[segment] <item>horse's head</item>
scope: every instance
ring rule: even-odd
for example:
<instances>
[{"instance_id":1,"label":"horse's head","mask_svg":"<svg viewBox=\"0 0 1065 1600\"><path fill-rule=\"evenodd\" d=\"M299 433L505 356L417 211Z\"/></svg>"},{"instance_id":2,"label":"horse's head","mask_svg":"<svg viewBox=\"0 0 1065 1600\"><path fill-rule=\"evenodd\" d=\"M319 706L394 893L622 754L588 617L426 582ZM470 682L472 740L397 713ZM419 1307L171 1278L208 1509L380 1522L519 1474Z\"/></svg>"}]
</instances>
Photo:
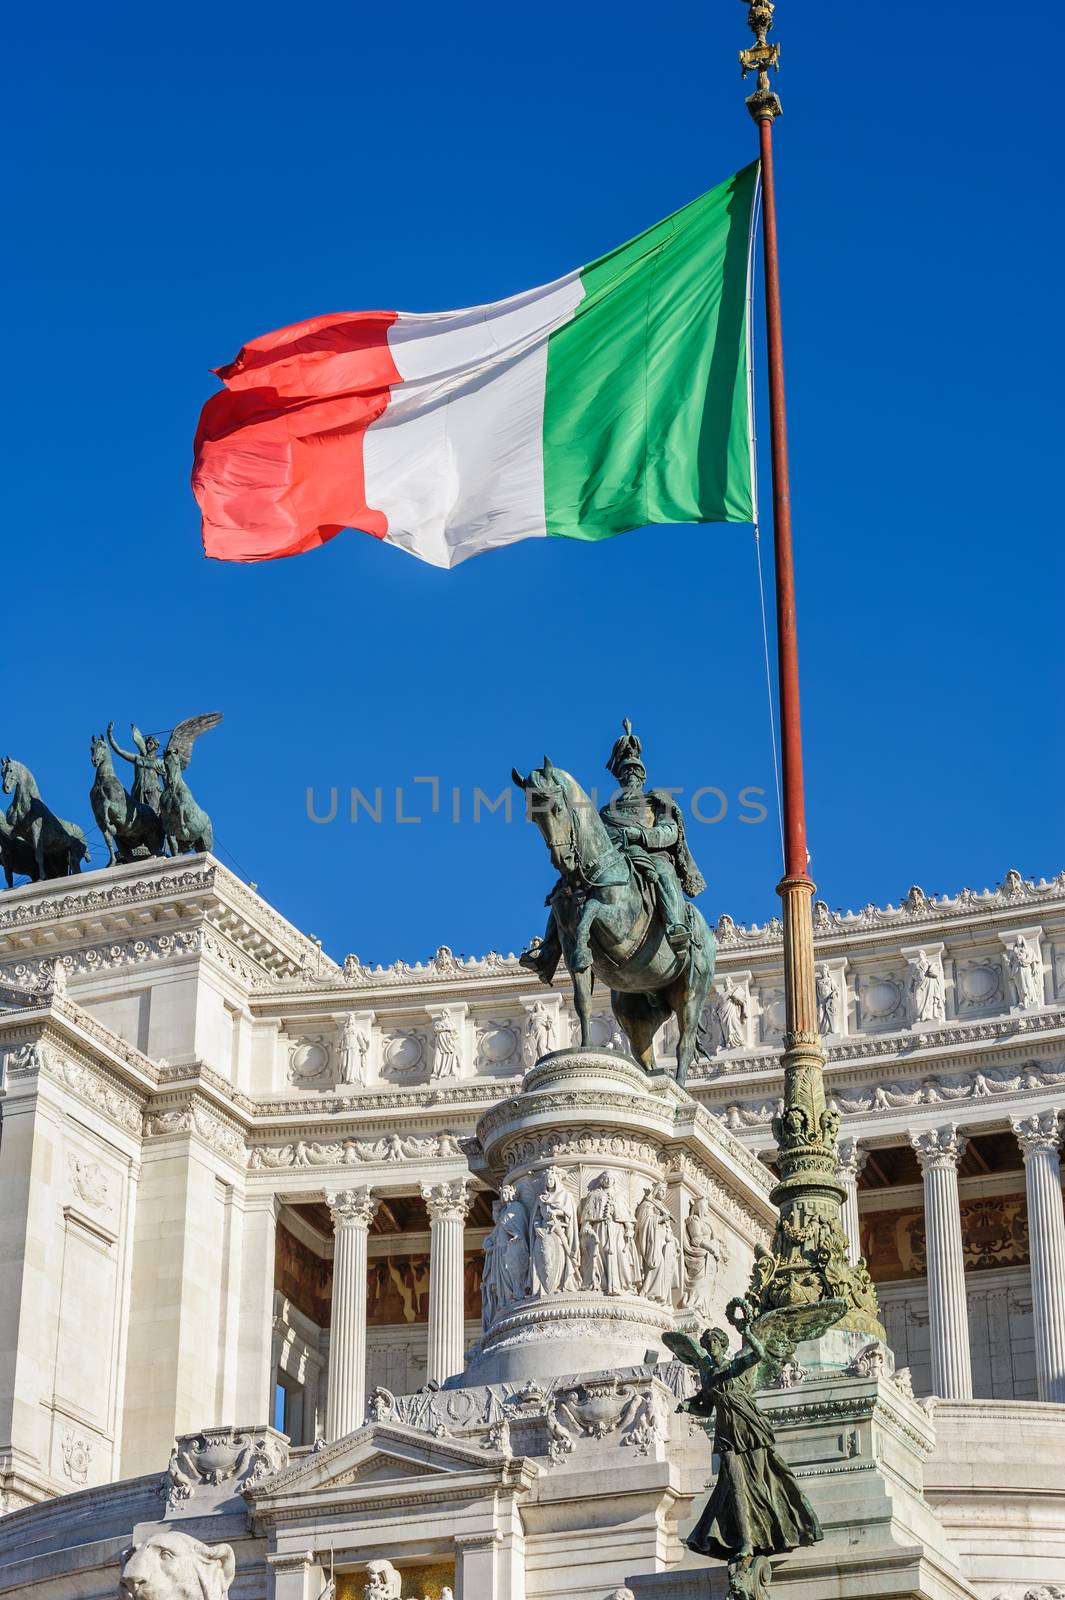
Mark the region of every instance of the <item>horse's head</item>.
<instances>
[{"instance_id":1,"label":"horse's head","mask_svg":"<svg viewBox=\"0 0 1065 1600\"><path fill-rule=\"evenodd\" d=\"M563 875L573 874L581 865L585 853L581 848L583 825L589 816L598 819L589 797L569 773L554 766L546 755L542 768L533 770L525 778L515 769L511 770L514 782L527 796L527 816L537 824L548 846L554 866Z\"/></svg>"},{"instance_id":2,"label":"horse's head","mask_svg":"<svg viewBox=\"0 0 1065 1600\"><path fill-rule=\"evenodd\" d=\"M0 769L0 781L3 793L12 793L18 784L19 778L19 764L15 762L9 757L4 757Z\"/></svg>"},{"instance_id":3,"label":"horse's head","mask_svg":"<svg viewBox=\"0 0 1065 1600\"><path fill-rule=\"evenodd\" d=\"M91 760L94 767L99 768L108 761L108 747L104 734L98 734L91 737Z\"/></svg>"}]
</instances>

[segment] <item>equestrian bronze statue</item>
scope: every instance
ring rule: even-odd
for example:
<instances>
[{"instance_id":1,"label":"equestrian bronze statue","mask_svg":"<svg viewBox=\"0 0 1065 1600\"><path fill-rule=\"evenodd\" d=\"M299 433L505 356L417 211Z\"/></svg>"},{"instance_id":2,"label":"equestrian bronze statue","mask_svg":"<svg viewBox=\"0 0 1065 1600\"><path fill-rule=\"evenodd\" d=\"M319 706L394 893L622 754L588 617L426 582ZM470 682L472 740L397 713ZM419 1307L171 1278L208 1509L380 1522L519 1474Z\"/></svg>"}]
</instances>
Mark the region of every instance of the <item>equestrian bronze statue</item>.
<instances>
[{"instance_id":1,"label":"equestrian bronze statue","mask_svg":"<svg viewBox=\"0 0 1065 1600\"><path fill-rule=\"evenodd\" d=\"M715 940L701 912L684 897L700 893L706 885L688 850L680 809L665 791L647 790L640 742L626 719L607 766L619 783L619 791L599 812L575 778L549 761L524 777L514 768L513 779L526 795L528 816L538 824L560 877L546 900L551 912L543 940L533 942L520 962L550 984L561 958L571 976L582 1045L590 1045L592 976L610 989L613 1013L631 1044L633 1056L649 1071L655 1070L653 1037L672 1014L678 1025L677 1081L683 1085L696 1050L699 1023L713 976L716 952Z\"/></svg>"}]
</instances>

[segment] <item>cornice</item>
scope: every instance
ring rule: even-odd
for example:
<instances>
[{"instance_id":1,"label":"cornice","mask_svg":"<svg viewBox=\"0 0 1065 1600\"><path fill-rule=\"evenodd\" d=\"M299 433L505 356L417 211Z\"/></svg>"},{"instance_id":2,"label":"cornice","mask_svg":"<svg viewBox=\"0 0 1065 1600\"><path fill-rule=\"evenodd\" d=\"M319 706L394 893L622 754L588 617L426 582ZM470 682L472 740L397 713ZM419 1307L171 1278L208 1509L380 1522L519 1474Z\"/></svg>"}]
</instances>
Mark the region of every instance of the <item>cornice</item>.
<instances>
[{"instance_id":1,"label":"cornice","mask_svg":"<svg viewBox=\"0 0 1065 1600\"><path fill-rule=\"evenodd\" d=\"M212 856L200 855L175 860L160 858L20 887L0 895L0 960L7 964L34 951L46 956L64 939L87 940L102 959L108 948L103 936L141 932L141 946L159 935L146 932L162 924L161 936L166 937L168 925L180 918L185 933L201 932L204 943L199 946L219 958L252 989L291 979L320 982L339 971L332 959ZM174 952L149 948L135 952L143 959ZM237 952L250 964L241 972L232 953ZM78 950L75 961L90 954Z\"/></svg>"},{"instance_id":2,"label":"cornice","mask_svg":"<svg viewBox=\"0 0 1065 1600\"><path fill-rule=\"evenodd\" d=\"M831 911L823 900L814 901L814 932L819 952L829 953L837 944L844 948L859 934L865 944L912 934L920 938L922 930L998 922L1012 915L1048 909L1065 910L1065 870L1051 880L1028 881L1012 868L996 888L973 891L967 888L952 896L930 897L915 885L898 905L875 906L872 902L859 910ZM311 990L323 997L341 991L356 991L368 997L378 991L389 992L389 999L415 998L427 987L440 986L452 994L490 986L508 992L516 978L534 994L540 986L528 983L528 975L513 953L504 956L494 950L481 957L459 957L445 944L428 961L411 963L401 959L387 965L368 966L351 954L322 981L306 976L296 982L275 985L273 993L308 997ZM762 924L745 925L722 913L714 929L719 951L728 966L731 955L761 952L776 956L782 947L782 922L775 917Z\"/></svg>"},{"instance_id":3,"label":"cornice","mask_svg":"<svg viewBox=\"0 0 1065 1600\"><path fill-rule=\"evenodd\" d=\"M1029 1050L1032 1037L1065 1033L1065 1007L1053 1006L1028 1014L1004 1014L969 1022L947 1019L943 1024L916 1032L908 1028L881 1034L861 1033L824 1047L827 1068L860 1063L875 1059L893 1058L903 1065L919 1061L925 1064L980 1044L999 1043ZM701 1087L732 1078L780 1073L780 1046L766 1046L725 1058L699 1058L690 1069L689 1082Z\"/></svg>"}]
</instances>

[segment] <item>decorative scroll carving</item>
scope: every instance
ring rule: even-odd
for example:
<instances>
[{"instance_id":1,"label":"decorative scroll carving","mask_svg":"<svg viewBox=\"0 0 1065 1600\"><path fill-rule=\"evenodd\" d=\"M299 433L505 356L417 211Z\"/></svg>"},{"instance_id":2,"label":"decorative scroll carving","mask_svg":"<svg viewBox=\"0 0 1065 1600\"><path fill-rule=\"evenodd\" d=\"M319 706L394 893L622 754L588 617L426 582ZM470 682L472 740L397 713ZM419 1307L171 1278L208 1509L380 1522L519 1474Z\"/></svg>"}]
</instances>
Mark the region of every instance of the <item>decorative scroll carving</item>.
<instances>
[{"instance_id":1,"label":"decorative scroll carving","mask_svg":"<svg viewBox=\"0 0 1065 1600\"><path fill-rule=\"evenodd\" d=\"M202 1487L232 1484L234 1493L251 1487L288 1465L288 1441L269 1430L239 1431L231 1427L220 1426L176 1437L168 1469L160 1483L160 1494L171 1509L183 1505Z\"/></svg>"},{"instance_id":2,"label":"decorative scroll carving","mask_svg":"<svg viewBox=\"0 0 1065 1600\"><path fill-rule=\"evenodd\" d=\"M80 1435L72 1428L67 1428L63 1435L61 1447L64 1474L76 1485L80 1487L87 1483L93 1452L93 1445L91 1441Z\"/></svg>"},{"instance_id":3,"label":"decorative scroll carving","mask_svg":"<svg viewBox=\"0 0 1065 1600\"><path fill-rule=\"evenodd\" d=\"M456 1134L446 1132L433 1136L402 1136L392 1133L373 1140L344 1139L331 1141L298 1141L279 1146L257 1145L252 1149L249 1164L254 1170L305 1166L349 1166L364 1163L394 1162L439 1158L458 1159L464 1154Z\"/></svg>"}]
</instances>

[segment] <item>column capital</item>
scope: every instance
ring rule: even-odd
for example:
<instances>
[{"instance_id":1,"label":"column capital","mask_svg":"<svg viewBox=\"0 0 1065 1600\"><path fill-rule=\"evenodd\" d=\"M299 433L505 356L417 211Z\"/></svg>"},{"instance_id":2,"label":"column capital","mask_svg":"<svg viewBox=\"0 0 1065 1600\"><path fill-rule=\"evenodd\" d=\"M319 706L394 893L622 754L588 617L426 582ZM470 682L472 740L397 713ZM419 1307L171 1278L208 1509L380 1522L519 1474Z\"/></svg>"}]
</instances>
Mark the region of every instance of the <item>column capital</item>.
<instances>
[{"instance_id":1,"label":"column capital","mask_svg":"<svg viewBox=\"0 0 1065 1600\"><path fill-rule=\"evenodd\" d=\"M373 1195L369 1187L363 1187L329 1192L325 1198L336 1230L346 1227L368 1229L377 1213L379 1202Z\"/></svg>"},{"instance_id":2,"label":"column capital","mask_svg":"<svg viewBox=\"0 0 1065 1600\"><path fill-rule=\"evenodd\" d=\"M305 1572L316 1559L314 1553L310 1550L305 1551L268 1554L266 1559L270 1571L275 1575Z\"/></svg>"},{"instance_id":3,"label":"column capital","mask_svg":"<svg viewBox=\"0 0 1065 1600\"><path fill-rule=\"evenodd\" d=\"M1046 1151L1052 1151L1056 1154L1060 1153L1063 1139L1059 1110L1051 1109L1024 1117L1011 1117L1011 1128L1020 1145L1025 1161L1031 1155Z\"/></svg>"},{"instance_id":4,"label":"column capital","mask_svg":"<svg viewBox=\"0 0 1065 1600\"><path fill-rule=\"evenodd\" d=\"M915 1152L923 1174L933 1170L956 1170L965 1152L967 1141L958 1131L956 1123L944 1126L910 1133L910 1143Z\"/></svg>"},{"instance_id":5,"label":"column capital","mask_svg":"<svg viewBox=\"0 0 1065 1600\"><path fill-rule=\"evenodd\" d=\"M839 1140L837 1147L836 1176L844 1180L856 1183L866 1164L869 1152L860 1146L859 1141L853 1138L846 1138Z\"/></svg>"},{"instance_id":6,"label":"column capital","mask_svg":"<svg viewBox=\"0 0 1065 1600\"><path fill-rule=\"evenodd\" d=\"M423 1181L420 1187L432 1224L441 1221L458 1221L464 1223L472 1202L472 1195L464 1178L456 1181L433 1184Z\"/></svg>"}]
</instances>

